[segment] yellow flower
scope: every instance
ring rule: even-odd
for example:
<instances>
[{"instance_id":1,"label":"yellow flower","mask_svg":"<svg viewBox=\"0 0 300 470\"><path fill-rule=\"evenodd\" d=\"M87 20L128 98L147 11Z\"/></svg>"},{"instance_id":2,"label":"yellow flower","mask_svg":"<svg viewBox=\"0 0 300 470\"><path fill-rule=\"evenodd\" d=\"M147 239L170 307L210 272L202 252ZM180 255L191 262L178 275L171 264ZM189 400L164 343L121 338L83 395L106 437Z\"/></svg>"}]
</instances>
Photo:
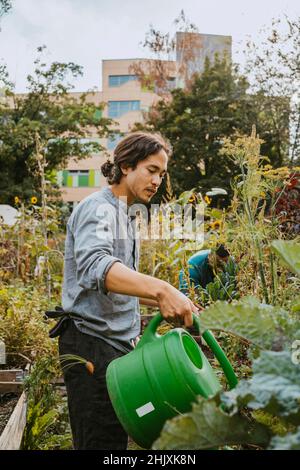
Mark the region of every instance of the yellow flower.
<instances>
[{"instance_id":1,"label":"yellow flower","mask_svg":"<svg viewBox=\"0 0 300 470\"><path fill-rule=\"evenodd\" d=\"M14 200L15 204L19 204L20 202L20 200L18 196L15 196Z\"/></svg>"},{"instance_id":2,"label":"yellow flower","mask_svg":"<svg viewBox=\"0 0 300 470\"><path fill-rule=\"evenodd\" d=\"M31 202L32 204L36 204L37 203L37 199L34 195L32 198L31 196Z\"/></svg>"},{"instance_id":3,"label":"yellow flower","mask_svg":"<svg viewBox=\"0 0 300 470\"><path fill-rule=\"evenodd\" d=\"M211 202L211 198L210 198L206 195L204 198L204 199L208 206Z\"/></svg>"},{"instance_id":4,"label":"yellow flower","mask_svg":"<svg viewBox=\"0 0 300 470\"><path fill-rule=\"evenodd\" d=\"M220 220L216 220L216 221L210 223L210 226L212 229L213 230L219 229L221 225L221 221Z\"/></svg>"}]
</instances>

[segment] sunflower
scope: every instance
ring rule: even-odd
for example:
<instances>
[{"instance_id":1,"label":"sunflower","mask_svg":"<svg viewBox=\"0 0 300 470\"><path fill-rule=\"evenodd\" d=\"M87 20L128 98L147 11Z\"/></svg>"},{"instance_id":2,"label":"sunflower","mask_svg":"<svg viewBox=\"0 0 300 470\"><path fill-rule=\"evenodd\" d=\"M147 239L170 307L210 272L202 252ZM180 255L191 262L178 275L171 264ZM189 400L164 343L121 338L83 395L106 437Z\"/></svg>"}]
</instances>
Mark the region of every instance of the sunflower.
<instances>
[{"instance_id":1,"label":"sunflower","mask_svg":"<svg viewBox=\"0 0 300 470\"><path fill-rule=\"evenodd\" d=\"M31 202L32 204L36 204L37 203L37 199L34 195L32 198L31 196Z\"/></svg>"},{"instance_id":2,"label":"sunflower","mask_svg":"<svg viewBox=\"0 0 300 470\"><path fill-rule=\"evenodd\" d=\"M216 220L216 221L210 223L210 226L212 230L216 230L220 228L221 224L221 221L220 220Z\"/></svg>"},{"instance_id":3,"label":"sunflower","mask_svg":"<svg viewBox=\"0 0 300 470\"><path fill-rule=\"evenodd\" d=\"M204 198L204 199L208 206L209 204L210 206L211 201L211 197L210 199L206 194Z\"/></svg>"}]
</instances>

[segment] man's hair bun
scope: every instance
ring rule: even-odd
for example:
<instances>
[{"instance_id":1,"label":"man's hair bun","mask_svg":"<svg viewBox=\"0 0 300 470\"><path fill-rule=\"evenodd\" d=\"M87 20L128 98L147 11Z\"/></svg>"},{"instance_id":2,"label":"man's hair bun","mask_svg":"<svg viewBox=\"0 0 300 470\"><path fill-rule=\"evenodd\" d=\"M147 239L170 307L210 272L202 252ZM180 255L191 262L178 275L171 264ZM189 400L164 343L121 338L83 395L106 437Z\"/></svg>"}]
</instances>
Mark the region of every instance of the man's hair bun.
<instances>
[{"instance_id":1,"label":"man's hair bun","mask_svg":"<svg viewBox=\"0 0 300 470\"><path fill-rule=\"evenodd\" d=\"M112 176L114 164L108 160L101 166L101 171L104 177L108 178Z\"/></svg>"}]
</instances>

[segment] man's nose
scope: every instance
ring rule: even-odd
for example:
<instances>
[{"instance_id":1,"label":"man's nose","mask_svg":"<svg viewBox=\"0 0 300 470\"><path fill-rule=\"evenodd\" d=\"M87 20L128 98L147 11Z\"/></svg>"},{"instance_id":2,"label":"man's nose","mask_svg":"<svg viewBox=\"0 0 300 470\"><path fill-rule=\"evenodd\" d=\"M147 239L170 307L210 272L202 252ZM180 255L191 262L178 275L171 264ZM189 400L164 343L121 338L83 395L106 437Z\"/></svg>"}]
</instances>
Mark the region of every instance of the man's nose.
<instances>
[{"instance_id":1,"label":"man's nose","mask_svg":"<svg viewBox=\"0 0 300 470\"><path fill-rule=\"evenodd\" d=\"M156 186L159 186L161 182L161 179L159 175L153 175L152 180L152 184Z\"/></svg>"}]
</instances>

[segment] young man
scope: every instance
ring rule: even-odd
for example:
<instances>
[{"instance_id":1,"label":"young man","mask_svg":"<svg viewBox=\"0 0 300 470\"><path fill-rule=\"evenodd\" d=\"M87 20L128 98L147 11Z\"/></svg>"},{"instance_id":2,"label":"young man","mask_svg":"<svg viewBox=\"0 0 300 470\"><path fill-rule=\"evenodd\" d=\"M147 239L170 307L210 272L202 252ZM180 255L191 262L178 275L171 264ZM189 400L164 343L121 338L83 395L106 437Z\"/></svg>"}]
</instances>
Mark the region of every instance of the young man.
<instances>
[{"instance_id":1,"label":"young man","mask_svg":"<svg viewBox=\"0 0 300 470\"><path fill-rule=\"evenodd\" d=\"M128 209L135 202L149 203L158 189L167 170L169 149L165 141L159 136L138 132L125 137L117 146L114 152L114 163L106 162L101 168L110 185L84 199L74 210L68 222L67 227L62 305L69 318L65 323L66 327L59 337L59 350L61 355L70 354L80 356L94 364L94 372L91 376L81 364L64 369L64 377L67 389L70 420L75 449L127 449L127 436L117 419L107 393L105 375L108 364L114 359L132 350L132 341L140 334L139 302L159 308L164 318L168 320L180 318L187 327L192 325L192 313L198 311L195 305L185 296L167 282L137 272L139 253L132 217L128 216Z\"/></svg>"}]
</instances>

